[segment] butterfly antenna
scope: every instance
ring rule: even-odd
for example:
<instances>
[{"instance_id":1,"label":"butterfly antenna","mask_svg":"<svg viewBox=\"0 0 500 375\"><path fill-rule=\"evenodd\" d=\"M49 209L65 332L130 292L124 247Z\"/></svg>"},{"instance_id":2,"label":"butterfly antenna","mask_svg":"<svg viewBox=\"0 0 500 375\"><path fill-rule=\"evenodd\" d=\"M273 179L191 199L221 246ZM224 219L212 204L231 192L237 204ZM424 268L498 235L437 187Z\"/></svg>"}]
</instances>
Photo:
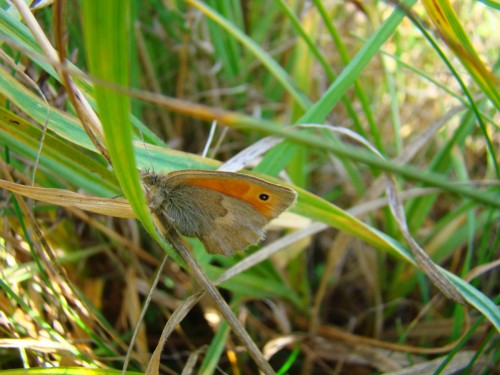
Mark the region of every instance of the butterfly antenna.
<instances>
[{"instance_id":1,"label":"butterfly antenna","mask_svg":"<svg viewBox=\"0 0 500 375\"><path fill-rule=\"evenodd\" d=\"M151 170L154 174L154 166L152 160L151 154L149 149L145 141L144 135L141 128L139 127L137 127L138 131L140 136L145 150L148 158L148 160L151 166Z\"/></svg>"}]
</instances>

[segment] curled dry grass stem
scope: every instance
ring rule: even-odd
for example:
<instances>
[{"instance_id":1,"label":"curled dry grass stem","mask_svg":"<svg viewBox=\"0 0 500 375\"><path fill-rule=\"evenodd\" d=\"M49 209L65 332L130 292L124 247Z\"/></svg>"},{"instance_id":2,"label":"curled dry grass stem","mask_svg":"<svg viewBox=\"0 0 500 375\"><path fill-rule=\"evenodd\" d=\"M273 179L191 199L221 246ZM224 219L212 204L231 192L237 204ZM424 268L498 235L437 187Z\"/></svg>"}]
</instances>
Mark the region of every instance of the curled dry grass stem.
<instances>
[{"instance_id":1,"label":"curled dry grass stem","mask_svg":"<svg viewBox=\"0 0 500 375\"><path fill-rule=\"evenodd\" d=\"M195 279L212 299L220 313L231 327L233 331L247 349L249 354L257 364L260 370L266 374L274 374L272 367L265 359L253 340L238 320L218 290L206 275L184 241L172 225L167 228L161 228L161 232L165 234L168 240L185 261L191 274ZM165 342L160 340L146 371L147 374L155 374L159 365L159 354L163 349Z\"/></svg>"}]
</instances>

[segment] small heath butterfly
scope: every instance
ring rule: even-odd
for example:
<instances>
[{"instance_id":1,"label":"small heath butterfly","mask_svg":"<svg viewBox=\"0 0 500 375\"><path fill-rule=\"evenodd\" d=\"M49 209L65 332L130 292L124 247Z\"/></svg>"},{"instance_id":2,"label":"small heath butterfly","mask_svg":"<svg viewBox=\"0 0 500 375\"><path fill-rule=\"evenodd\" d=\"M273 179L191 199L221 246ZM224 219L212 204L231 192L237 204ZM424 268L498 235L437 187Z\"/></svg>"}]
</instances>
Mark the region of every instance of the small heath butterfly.
<instances>
[{"instance_id":1,"label":"small heath butterfly","mask_svg":"<svg viewBox=\"0 0 500 375\"><path fill-rule=\"evenodd\" d=\"M297 195L293 190L255 177L231 172L196 170L183 170L161 175L146 171L141 172L141 178L149 190L150 200L150 208L160 221L169 223L175 227L182 235L199 238L208 252L229 255L236 251L241 251L261 240L265 234L265 226L294 203Z\"/></svg>"}]
</instances>

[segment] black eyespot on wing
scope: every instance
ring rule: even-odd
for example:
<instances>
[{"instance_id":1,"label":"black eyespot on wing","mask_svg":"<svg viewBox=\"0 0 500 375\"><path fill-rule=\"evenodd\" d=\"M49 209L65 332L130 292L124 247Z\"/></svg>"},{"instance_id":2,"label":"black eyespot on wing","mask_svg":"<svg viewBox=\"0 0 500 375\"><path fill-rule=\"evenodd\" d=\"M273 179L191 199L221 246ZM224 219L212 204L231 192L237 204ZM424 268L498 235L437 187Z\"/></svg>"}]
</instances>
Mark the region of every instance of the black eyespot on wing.
<instances>
[{"instance_id":1,"label":"black eyespot on wing","mask_svg":"<svg viewBox=\"0 0 500 375\"><path fill-rule=\"evenodd\" d=\"M259 195L259 199L263 201L267 201L270 197L268 194L262 193Z\"/></svg>"}]
</instances>

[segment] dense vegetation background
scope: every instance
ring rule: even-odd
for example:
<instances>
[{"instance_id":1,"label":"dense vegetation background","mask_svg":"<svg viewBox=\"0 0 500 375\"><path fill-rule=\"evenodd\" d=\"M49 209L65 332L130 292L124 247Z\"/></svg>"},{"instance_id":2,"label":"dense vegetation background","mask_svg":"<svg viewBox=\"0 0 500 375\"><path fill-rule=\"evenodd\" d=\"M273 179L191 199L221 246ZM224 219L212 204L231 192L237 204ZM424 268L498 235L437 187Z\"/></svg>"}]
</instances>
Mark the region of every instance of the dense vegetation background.
<instances>
[{"instance_id":1,"label":"dense vegetation background","mask_svg":"<svg viewBox=\"0 0 500 375\"><path fill-rule=\"evenodd\" d=\"M43 2L31 12L23 1L0 1L0 133L2 205L0 248L0 374L26 368L29 373L118 373L128 352L128 371L169 373L265 373L322 374L493 372L499 361L498 273L500 240L499 158L500 124L498 3L492 1L352 2L320 1L69 1ZM293 188L300 194L296 205L272 225L265 243L230 258L206 254L199 240L189 240L201 272L220 285L219 289L251 341L240 340L214 296L196 294L211 285L193 278L180 255L156 233L144 198L137 169L152 169L161 172L183 169L215 169L230 159L224 168L239 169L231 158L241 152L239 162L255 175ZM149 295L144 321L131 340Z\"/></svg>"}]
</instances>

